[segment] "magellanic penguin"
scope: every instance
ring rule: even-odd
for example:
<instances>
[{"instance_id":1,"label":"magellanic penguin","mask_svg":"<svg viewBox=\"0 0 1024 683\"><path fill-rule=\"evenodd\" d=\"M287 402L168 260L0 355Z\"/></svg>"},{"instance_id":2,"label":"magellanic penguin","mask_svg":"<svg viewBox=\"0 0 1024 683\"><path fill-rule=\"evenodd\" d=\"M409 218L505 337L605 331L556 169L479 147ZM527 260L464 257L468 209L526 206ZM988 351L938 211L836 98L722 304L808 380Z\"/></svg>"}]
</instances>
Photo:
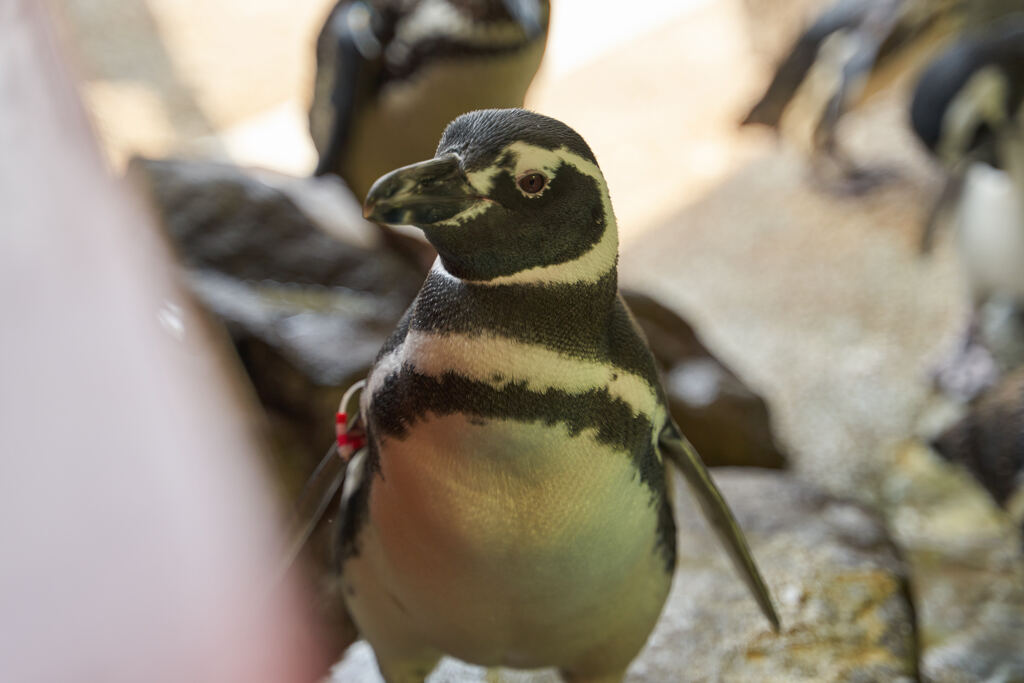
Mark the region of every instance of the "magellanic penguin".
<instances>
[{"instance_id":1,"label":"magellanic penguin","mask_svg":"<svg viewBox=\"0 0 1024 683\"><path fill-rule=\"evenodd\" d=\"M315 174L335 173L343 178L359 199L364 197L371 183L385 172L432 155L439 130L459 114L481 108L522 106L526 91L536 73L544 53L550 11L549 0L342 0L330 11L316 43L316 77L309 117L311 133L319 158Z\"/></svg>"},{"instance_id":2,"label":"magellanic penguin","mask_svg":"<svg viewBox=\"0 0 1024 683\"><path fill-rule=\"evenodd\" d=\"M924 71L914 93L910 114L912 127L926 147L936 156L948 173L948 181L925 228L922 249L928 251L937 225L947 220L954 225L958 250L967 274L972 303L972 312L963 351L979 358L981 312L986 303L995 298L1011 303L1019 311L1024 310L1024 115L1024 13L1019 13L987 30L964 35ZM998 371L991 357L980 361L984 368L971 370L972 381L938 378L955 394L968 398L998 377Z\"/></svg>"},{"instance_id":3,"label":"magellanic penguin","mask_svg":"<svg viewBox=\"0 0 1024 683\"><path fill-rule=\"evenodd\" d=\"M668 595L677 554L669 462L683 474L768 620L778 629L778 616L739 527L695 451L669 416L653 358L617 289L617 228L606 184L588 144L569 127L548 117L518 109L476 111L459 117L445 129L434 158L387 173L372 186L363 209L369 220L420 227L440 254L418 295L378 356L358 405L367 445L350 459L342 495L338 541L341 593L360 631L373 648L385 679L391 683L422 681L443 654L484 666L558 669L567 681L618 681L646 640Z\"/></svg>"},{"instance_id":4,"label":"magellanic penguin","mask_svg":"<svg viewBox=\"0 0 1024 683\"><path fill-rule=\"evenodd\" d=\"M930 60L962 32L989 25L1024 7L1022 0L837 0L818 16L798 38L780 63L767 89L745 118L742 124L762 124L784 132L788 138L806 146L815 162L827 162L851 182L851 188L872 186L879 177L852 160L838 142L836 129L844 115L874 95L894 85L914 78Z\"/></svg>"}]
</instances>

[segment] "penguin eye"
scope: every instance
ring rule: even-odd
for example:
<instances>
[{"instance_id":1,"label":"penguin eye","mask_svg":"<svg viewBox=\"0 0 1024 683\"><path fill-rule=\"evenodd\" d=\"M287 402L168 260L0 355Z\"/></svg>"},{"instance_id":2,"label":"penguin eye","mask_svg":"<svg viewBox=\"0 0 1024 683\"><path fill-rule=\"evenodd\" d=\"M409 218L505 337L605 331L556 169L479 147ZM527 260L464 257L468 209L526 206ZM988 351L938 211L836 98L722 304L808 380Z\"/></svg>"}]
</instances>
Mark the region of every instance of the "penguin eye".
<instances>
[{"instance_id":1,"label":"penguin eye","mask_svg":"<svg viewBox=\"0 0 1024 683\"><path fill-rule=\"evenodd\" d=\"M536 172L531 172L520 177L517 182L520 189L527 194L536 194L543 190L547 183L547 179L542 173Z\"/></svg>"}]
</instances>

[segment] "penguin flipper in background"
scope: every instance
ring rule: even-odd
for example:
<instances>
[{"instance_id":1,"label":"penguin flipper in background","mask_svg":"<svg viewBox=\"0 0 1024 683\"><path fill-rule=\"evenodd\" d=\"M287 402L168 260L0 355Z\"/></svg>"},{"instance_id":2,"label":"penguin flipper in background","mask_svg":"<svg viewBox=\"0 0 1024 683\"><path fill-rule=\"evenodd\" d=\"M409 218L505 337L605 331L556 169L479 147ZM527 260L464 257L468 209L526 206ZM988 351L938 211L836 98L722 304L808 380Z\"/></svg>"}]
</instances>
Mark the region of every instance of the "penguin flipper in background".
<instances>
[{"instance_id":1,"label":"penguin flipper in background","mask_svg":"<svg viewBox=\"0 0 1024 683\"><path fill-rule=\"evenodd\" d=\"M846 180L863 189L874 187L878 174L855 163L837 142L837 128L843 116L862 102L907 74L915 72L969 20L979 15L972 4L957 0L840 0L828 8L801 36L777 70L767 90L742 123L761 124L780 130L784 117L800 118L787 127L796 132L815 159L831 162ZM997 3L977 1L988 8Z\"/></svg>"},{"instance_id":2,"label":"penguin flipper in background","mask_svg":"<svg viewBox=\"0 0 1024 683\"><path fill-rule=\"evenodd\" d=\"M859 25L867 11L867 4L861 0L841 0L827 10L802 33L777 69L765 93L744 119L741 125L761 124L777 129L785 111L814 65L823 43L839 31L851 29Z\"/></svg>"},{"instance_id":3,"label":"penguin flipper in background","mask_svg":"<svg viewBox=\"0 0 1024 683\"><path fill-rule=\"evenodd\" d=\"M758 568L740 527L697 452L675 424L670 421L659 435L659 449L682 473L709 523L733 562L738 573L751 592L762 612L777 632L780 627L780 620L774 606L770 592Z\"/></svg>"},{"instance_id":4,"label":"penguin flipper in background","mask_svg":"<svg viewBox=\"0 0 1024 683\"><path fill-rule=\"evenodd\" d=\"M351 132L355 113L372 91L373 86L383 67L383 45L378 33L384 17L369 2L343 0L332 9L318 37L316 47L316 75L313 98L309 113L310 132L318 155L318 161L314 175L319 176L336 171Z\"/></svg>"}]
</instances>

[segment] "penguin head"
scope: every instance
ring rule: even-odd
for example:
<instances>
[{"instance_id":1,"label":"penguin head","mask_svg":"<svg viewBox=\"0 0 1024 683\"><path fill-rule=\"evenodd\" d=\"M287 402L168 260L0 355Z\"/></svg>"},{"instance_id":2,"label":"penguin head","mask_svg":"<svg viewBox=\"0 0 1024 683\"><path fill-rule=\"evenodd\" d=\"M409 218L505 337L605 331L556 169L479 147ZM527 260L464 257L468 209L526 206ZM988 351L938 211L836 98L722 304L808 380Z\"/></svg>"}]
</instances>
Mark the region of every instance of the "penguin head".
<instances>
[{"instance_id":1,"label":"penguin head","mask_svg":"<svg viewBox=\"0 0 1024 683\"><path fill-rule=\"evenodd\" d=\"M532 39L545 32L550 8L549 0L448 0L455 10L482 26L496 26L506 24L510 22L520 27L527 39Z\"/></svg>"},{"instance_id":2,"label":"penguin head","mask_svg":"<svg viewBox=\"0 0 1024 683\"><path fill-rule=\"evenodd\" d=\"M966 160L977 160L998 166L994 153L995 139L1016 114L1024 93L1024 18L1016 14L989 31L964 36L938 57L924 70L915 88L910 109L912 128L927 148L949 167L954 167Z\"/></svg>"},{"instance_id":3,"label":"penguin head","mask_svg":"<svg viewBox=\"0 0 1024 683\"><path fill-rule=\"evenodd\" d=\"M390 26L385 57L392 76L400 78L409 75L426 63L440 61L458 61L520 48L546 36L550 17L550 0L405 0L385 8L391 10L384 24Z\"/></svg>"},{"instance_id":4,"label":"penguin head","mask_svg":"<svg viewBox=\"0 0 1024 683\"><path fill-rule=\"evenodd\" d=\"M392 171L372 185L364 205L364 215L375 222L419 226L438 252L444 268L453 276L472 281L508 282L597 280L615 267L617 248L616 225L605 180L588 145L575 131L555 119L518 109L476 111L461 116L446 127L434 158Z\"/></svg>"}]
</instances>

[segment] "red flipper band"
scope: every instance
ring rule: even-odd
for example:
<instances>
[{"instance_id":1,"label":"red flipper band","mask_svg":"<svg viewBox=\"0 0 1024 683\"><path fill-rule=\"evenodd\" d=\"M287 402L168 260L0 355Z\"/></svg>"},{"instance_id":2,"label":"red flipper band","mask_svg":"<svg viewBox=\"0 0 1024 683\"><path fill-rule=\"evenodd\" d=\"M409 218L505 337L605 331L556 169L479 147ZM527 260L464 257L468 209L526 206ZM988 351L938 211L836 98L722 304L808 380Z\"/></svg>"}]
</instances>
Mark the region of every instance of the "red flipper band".
<instances>
[{"instance_id":1,"label":"red flipper band","mask_svg":"<svg viewBox=\"0 0 1024 683\"><path fill-rule=\"evenodd\" d=\"M365 438L354 434L349 434L344 427L347 423L347 415L343 412L338 412L336 416L336 431L337 441L339 448L350 447L352 452L357 451L365 445Z\"/></svg>"}]
</instances>

